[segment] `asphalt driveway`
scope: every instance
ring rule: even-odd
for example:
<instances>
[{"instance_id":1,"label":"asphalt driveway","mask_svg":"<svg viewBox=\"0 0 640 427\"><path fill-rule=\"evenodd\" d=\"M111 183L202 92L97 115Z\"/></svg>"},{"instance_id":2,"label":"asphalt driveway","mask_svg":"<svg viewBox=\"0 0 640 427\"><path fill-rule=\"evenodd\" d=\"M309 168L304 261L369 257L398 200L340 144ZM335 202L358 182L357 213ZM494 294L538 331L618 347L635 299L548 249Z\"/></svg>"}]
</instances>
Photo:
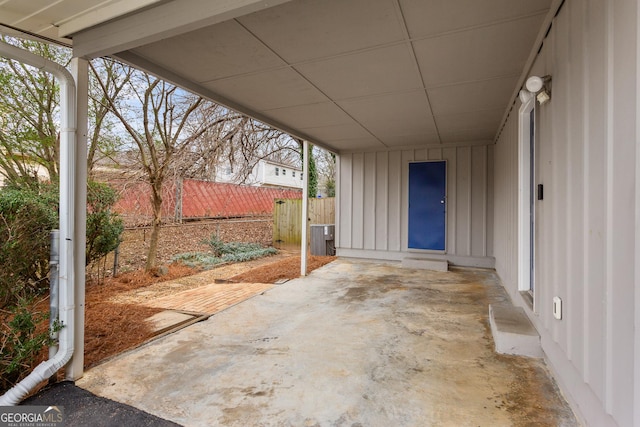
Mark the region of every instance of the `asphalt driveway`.
<instances>
[{"instance_id":1,"label":"asphalt driveway","mask_svg":"<svg viewBox=\"0 0 640 427\"><path fill-rule=\"evenodd\" d=\"M144 427L179 427L179 425L147 413L134 407L95 395L76 386L71 382L65 381L50 386L24 401L20 405L39 406L55 406L64 408L64 427L123 427L127 426Z\"/></svg>"},{"instance_id":2,"label":"asphalt driveway","mask_svg":"<svg viewBox=\"0 0 640 427\"><path fill-rule=\"evenodd\" d=\"M488 325L488 304L506 299L493 271L474 269L458 269L448 272L403 269L398 265L339 259L306 277L285 283L201 322L92 369L76 384L94 394L138 408L159 418L187 426L227 425L232 426L392 426L459 425L489 426L538 425L577 425L576 420L555 386L542 360L496 355Z\"/></svg>"}]
</instances>

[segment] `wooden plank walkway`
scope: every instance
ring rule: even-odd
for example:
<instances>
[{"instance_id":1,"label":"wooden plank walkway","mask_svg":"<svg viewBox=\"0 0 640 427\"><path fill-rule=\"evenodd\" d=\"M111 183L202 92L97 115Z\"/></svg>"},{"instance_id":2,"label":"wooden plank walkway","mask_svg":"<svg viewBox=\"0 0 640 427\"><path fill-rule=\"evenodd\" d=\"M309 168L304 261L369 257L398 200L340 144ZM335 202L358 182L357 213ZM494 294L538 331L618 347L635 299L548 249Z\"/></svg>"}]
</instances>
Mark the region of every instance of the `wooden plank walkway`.
<instances>
[{"instance_id":1,"label":"wooden plank walkway","mask_svg":"<svg viewBox=\"0 0 640 427\"><path fill-rule=\"evenodd\" d=\"M144 304L148 306L172 310L180 310L190 312L208 314L213 314L239 303L270 289L275 285L270 284L254 283L222 283L220 284L210 284L186 291L148 301Z\"/></svg>"}]
</instances>

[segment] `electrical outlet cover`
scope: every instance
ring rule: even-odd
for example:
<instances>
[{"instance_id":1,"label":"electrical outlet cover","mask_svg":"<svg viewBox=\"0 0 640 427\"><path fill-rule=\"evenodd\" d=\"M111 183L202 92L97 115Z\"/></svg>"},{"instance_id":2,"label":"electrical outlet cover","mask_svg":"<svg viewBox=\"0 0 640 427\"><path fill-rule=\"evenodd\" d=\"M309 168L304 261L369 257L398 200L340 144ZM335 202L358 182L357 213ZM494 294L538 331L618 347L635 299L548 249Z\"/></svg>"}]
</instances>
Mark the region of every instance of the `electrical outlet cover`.
<instances>
[{"instance_id":1,"label":"electrical outlet cover","mask_svg":"<svg viewBox=\"0 0 640 427\"><path fill-rule=\"evenodd\" d=\"M561 320L562 318L562 302L561 298L557 296L553 298L553 314L556 319Z\"/></svg>"}]
</instances>

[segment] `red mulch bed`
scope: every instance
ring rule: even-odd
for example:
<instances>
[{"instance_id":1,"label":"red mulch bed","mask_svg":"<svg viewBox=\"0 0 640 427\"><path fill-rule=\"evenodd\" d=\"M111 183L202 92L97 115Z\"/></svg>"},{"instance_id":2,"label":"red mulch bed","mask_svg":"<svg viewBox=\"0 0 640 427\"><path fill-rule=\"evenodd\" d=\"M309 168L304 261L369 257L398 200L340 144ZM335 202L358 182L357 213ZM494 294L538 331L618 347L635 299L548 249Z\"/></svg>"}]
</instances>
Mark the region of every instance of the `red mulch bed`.
<instances>
[{"instance_id":1,"label":"red mulch bed","mask_svg":"<svg viewBox=\"0 0 640 427\"><path fill-rule=\"evenodd\" d=\"M167 281L194 274L198 271L181 264L173 264L168 267L168 273L162 276L158 276L140 271L124 273L116 277L105 278L103 283L89 284L86 290L85 323L85 366L89 367L104 359L141 344L152 336L153 332L144 320L163 309L135 305L111 303L107 300L117 294L144 287L162 281Z\"/></svg>"},{"instance_id":2,"label":"red mulch bed","mask_svg":"<svg viewBox=\"0 0 640 427\"><path fill-rule=\"evenodd\" d=\"M244 273L235 276L230 279L238 282L261 283L274 283L279 280L286 279L293 279L300 276L300 266L301 256L294 256L277 262L254 268ZM312 256L308 256L307 267L307 271L310 272L318 268L335 260L336 256Z\"/></svg>"}]
</instances>

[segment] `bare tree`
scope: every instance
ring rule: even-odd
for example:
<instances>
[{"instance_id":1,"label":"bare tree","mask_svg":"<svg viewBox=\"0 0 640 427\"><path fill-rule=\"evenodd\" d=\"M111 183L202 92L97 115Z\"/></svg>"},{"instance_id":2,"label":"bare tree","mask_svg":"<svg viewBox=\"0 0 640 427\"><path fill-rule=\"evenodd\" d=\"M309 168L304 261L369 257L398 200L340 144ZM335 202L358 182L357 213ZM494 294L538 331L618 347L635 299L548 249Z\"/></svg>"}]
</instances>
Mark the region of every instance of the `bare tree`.
<instances>
[{"instance_id":1,"label":"bare tree","mask_svg":"<svg viewBox=\"0 0 640 427\"><path fill-rule=\"evenodd\" d=\"M90 173L101 158L111 157L119 151L124 143L110 114L111 108L111 103L118 105L120 96L131 79L132 68L107 58L98 58L89 63L90 70L89 109L90 119L88 140L90 141L87 156L87 165Z\"/></svg>"},{"instance_id":2,"label":"bare tree","mask_svg":"<svg viewBox=\"0 0 640 427\"><path fill-rule=\"evenodd\" d=\"M38 170L45 170L50 180L54 182L58 181L59 165L59 88L55 79L51 74L12 60L0 59L0 173L11 182L26 182L38 180ZM99 153L103 156L113 153L121 142L114 128L113 118L109 116L110 106L107 97L114 100L118 97L130 77L130 69L107 59L98 59L90 63L92 73L90 90L88 150L88 171L92 171ZM44 43L3 36L2 41L12 44L63 65L68 65L71 57L71 49ZM98 85L95 77L98 73L105 84L105 91Z\"/></svg>"},{"instance_id":3,"label":"bare tree","mask_svg":"<svg viewBox=\"0 0 640 427\"><path fill-rule=\"evenodd\" d=\"M209 126L196 138L192 141L187 150L183 151L180 156L175 158L173 170L176 176L187 178L195 178L209 180L215 178L219 165L226 161L226 149L230 143L240 131L240 127L244 117L217 104L207 102L194 112L194 124L209 122Z\"/></svg>"},{"instance_id":4,"label":"bare tree","mask_svg":"<svg viewBox=\"0 0 640 427\"><path fill-rule=\"evenodd\" d=\"M220 105L210 103L204 108L195 113L201 121L209 120L212 124L190 148L187 152L183 153L185 157L176 163L177 172L178 176L208 180L215 180L221 166L229 169L238 184L249 183L253 171L256 165L260 160L265 159L295 166L300 163L297 143L289 135L253 119L231 111Z\"/></svg>"},{"instance_id":5,"label":"bare tree","mask_svg":"<svg viewBox=\"0 0 640 427\"><path fill-rule=\"evenodd\" d=\"M54 77L50 74L19 62L0 58L0 152L0 172L10 181L17 181L23 178L36 177L40 168L46 170L51 181L57 181L59 170L59 135L58 131L59 99L58 86ZM68 63L71 55L67 49L33 41L2 37L1 41L12 44L64 65Z\"/></svg>"},{"instance_id":6,"label":"bare tree","mask_svg":"<svg viewBox=\"0 0 640 427\"><path fill-rule=\"evenodd\" d=\"M201 98L180 89L168 83L141 72L134 72L128 82L127 92L130 96L127 101L118 103L109 97L105 97L109 103L111 111L118 119L135 144L137 160L151 189L151 200L153 215L149 250L145 267L148 272L156 267L158 243L162 221L163 183L175 168L175 160L180 158L189 150L190 144L199 139L216 122L196 120L196 113L206 102ZM107 91L107 84L98 78L103 91Z\"/></svg>"}]
</instances>

